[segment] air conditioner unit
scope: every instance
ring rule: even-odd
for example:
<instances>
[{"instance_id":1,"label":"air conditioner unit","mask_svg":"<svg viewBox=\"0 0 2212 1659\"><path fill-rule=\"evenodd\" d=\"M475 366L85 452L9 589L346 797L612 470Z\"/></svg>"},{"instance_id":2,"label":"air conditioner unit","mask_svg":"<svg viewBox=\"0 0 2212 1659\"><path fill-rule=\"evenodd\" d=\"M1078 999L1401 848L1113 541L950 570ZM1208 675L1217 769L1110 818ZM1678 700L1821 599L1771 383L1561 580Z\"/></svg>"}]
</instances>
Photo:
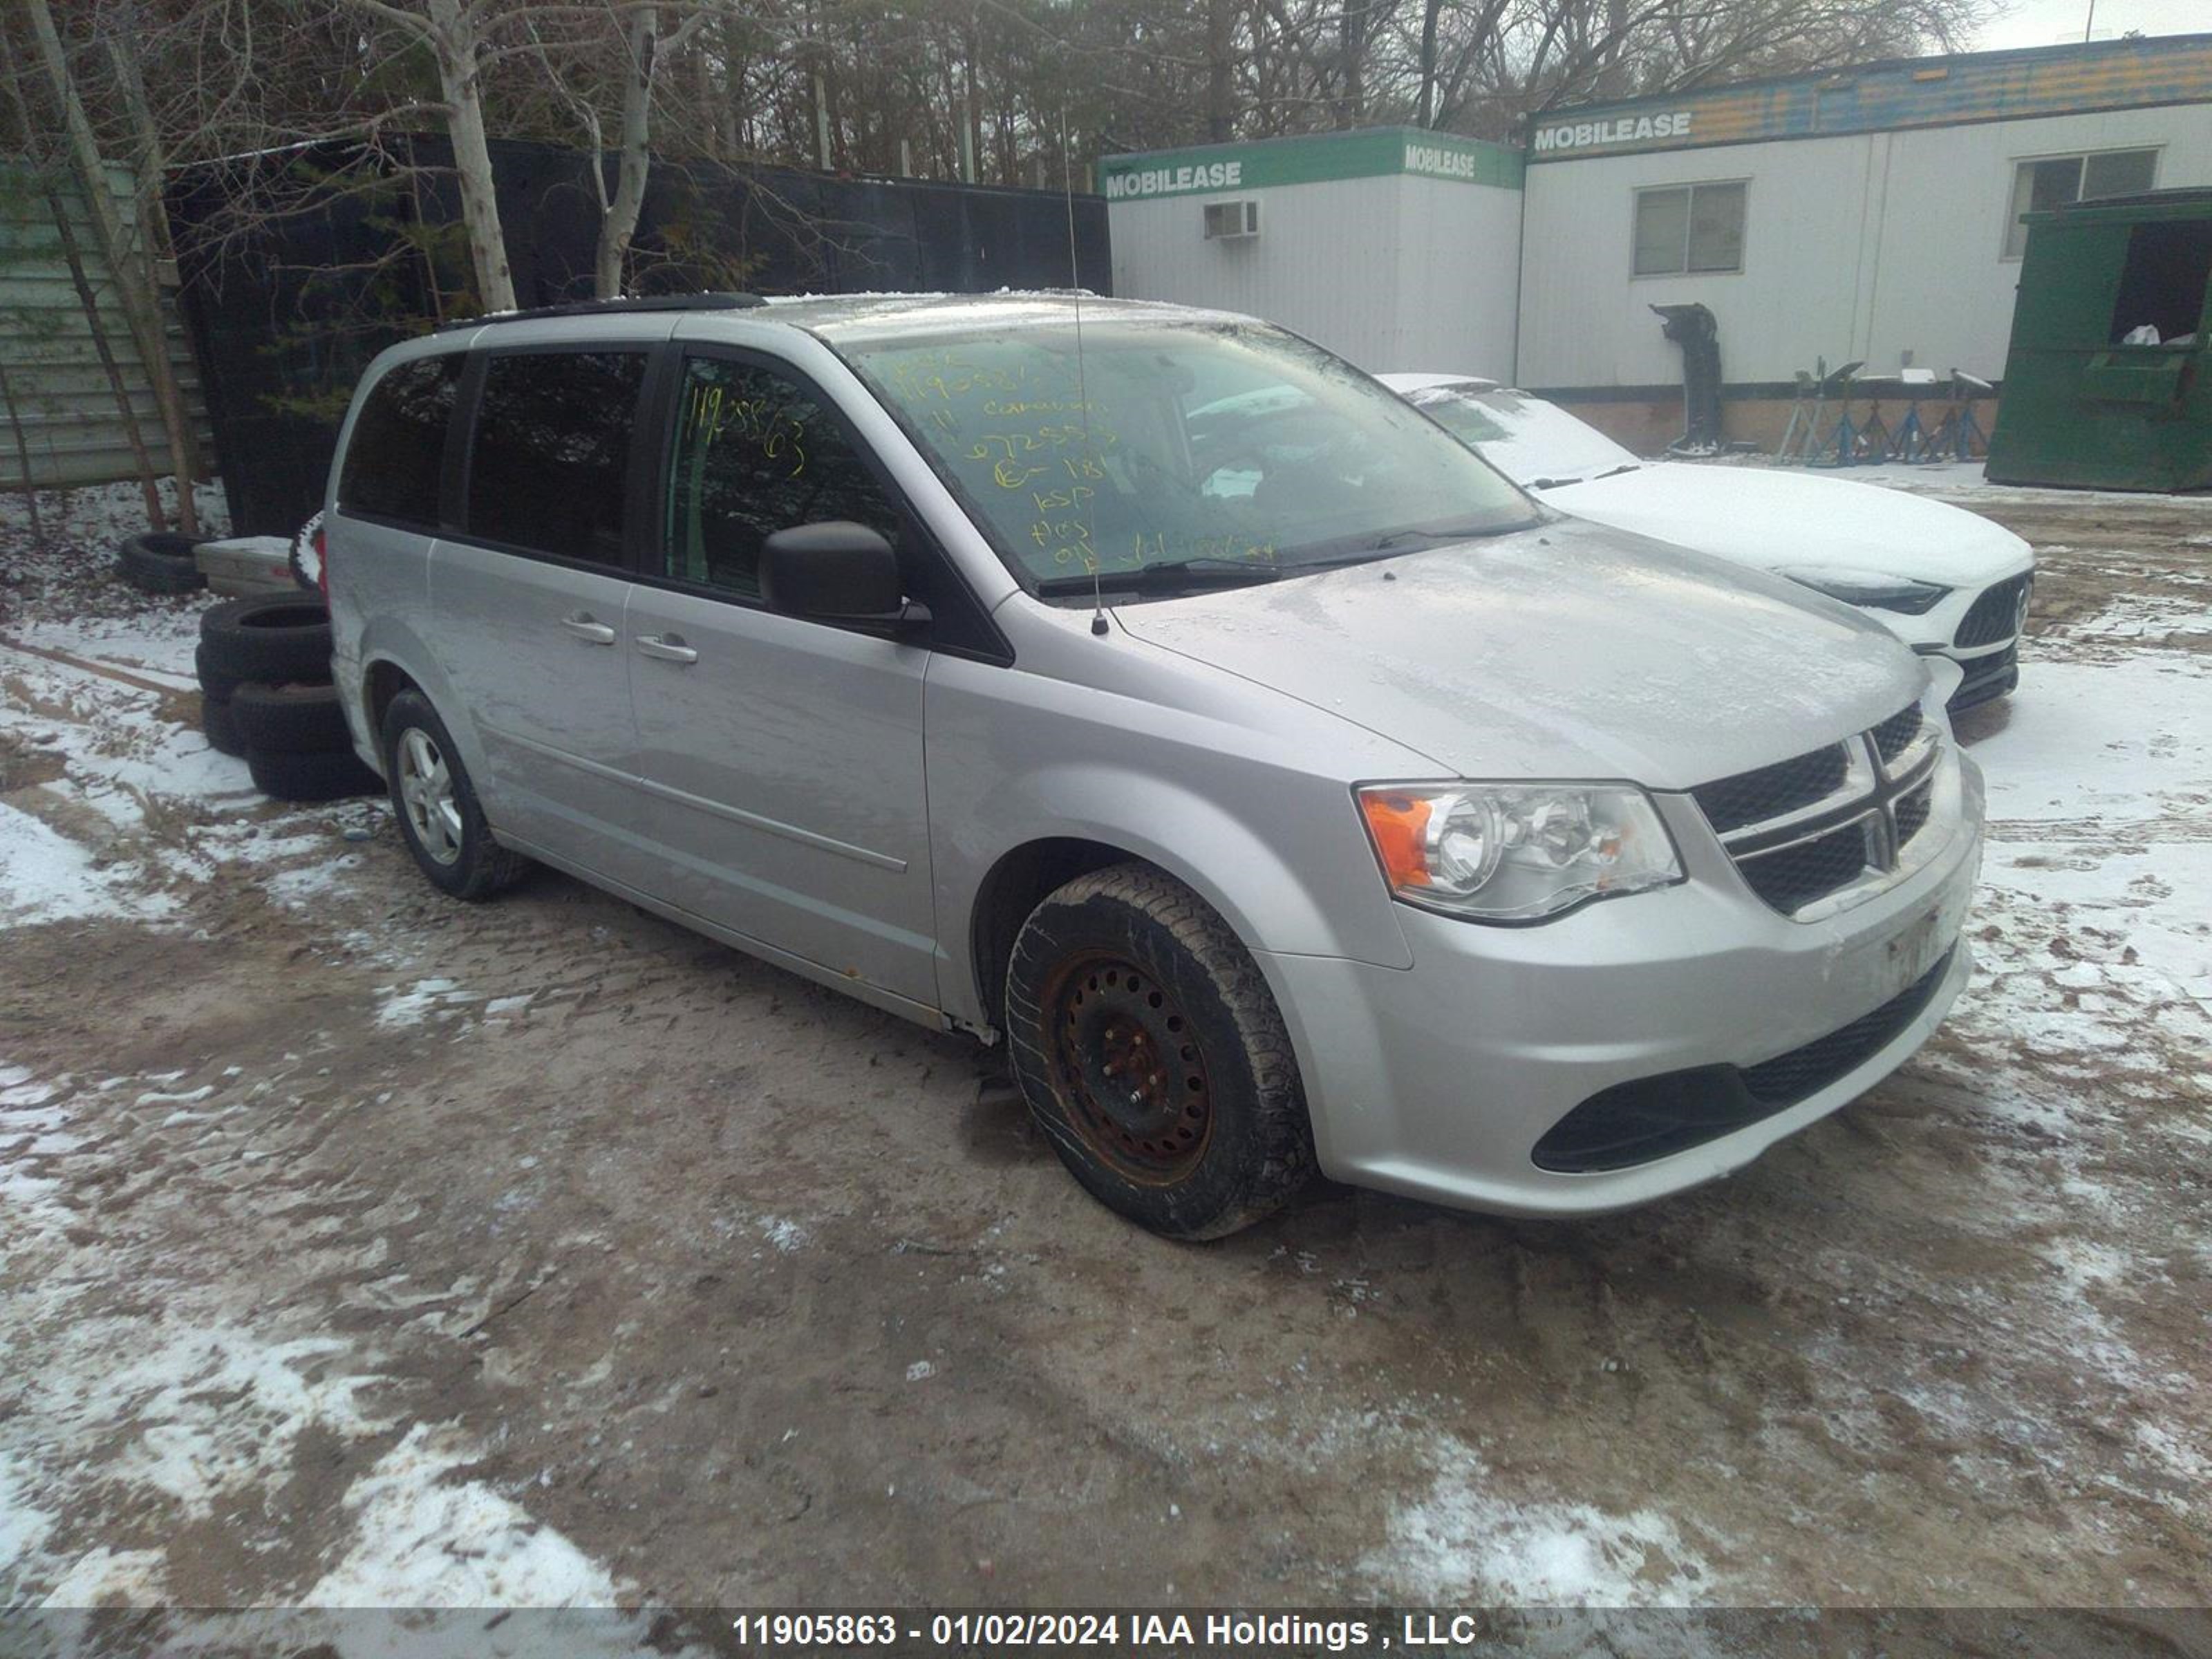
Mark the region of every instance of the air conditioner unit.
<instances>
[{"instance_id":1,"label":"air conditioner unit","mask_svg":"<svg viewBox=\"0 0 2212 1659\"><path fill-rule=\"evenodd\" d=\"M1259 236L1259 203L1255 199L1206 204L1204 208L1204 240L1239 240Z\"/></svg>"}]
</instances>

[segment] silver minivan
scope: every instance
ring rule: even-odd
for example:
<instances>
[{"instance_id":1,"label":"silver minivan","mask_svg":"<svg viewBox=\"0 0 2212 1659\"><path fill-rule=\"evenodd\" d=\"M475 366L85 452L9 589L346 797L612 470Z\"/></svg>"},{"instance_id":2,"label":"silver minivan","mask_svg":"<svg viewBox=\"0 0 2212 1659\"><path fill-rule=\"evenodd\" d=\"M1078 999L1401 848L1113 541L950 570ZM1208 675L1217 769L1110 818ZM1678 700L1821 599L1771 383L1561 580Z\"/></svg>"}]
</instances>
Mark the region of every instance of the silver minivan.
<instances>
[{"instance_id":1,"label":"silver minivan","mask_svg":"<svg viewBox=\"0 0 2212 1659\"><path fill-rule=\"evenodd\" d=\"M387 778L406 842L428 879L459 899L489 897L538 860L769 961L920 1022L1003 1044L1031 1111L1079 1182L1123 1216L1175 1237L1218 1237L1267 1214L1314 1173L1468 1208L1547 1217L1613 1211L1718 1177L1860 1094L1923 1042L1970 974L1964 922L1980 858L1981 788L1923 663L1877 625L1793 583L1553 514L1376 381L1299 337L1238 316L1070 295L755 301L729 295L580 307L462 325L386 351L367 372L343 426L325 520L336 676L360 755Z\"/></svg>"}]
</instances>

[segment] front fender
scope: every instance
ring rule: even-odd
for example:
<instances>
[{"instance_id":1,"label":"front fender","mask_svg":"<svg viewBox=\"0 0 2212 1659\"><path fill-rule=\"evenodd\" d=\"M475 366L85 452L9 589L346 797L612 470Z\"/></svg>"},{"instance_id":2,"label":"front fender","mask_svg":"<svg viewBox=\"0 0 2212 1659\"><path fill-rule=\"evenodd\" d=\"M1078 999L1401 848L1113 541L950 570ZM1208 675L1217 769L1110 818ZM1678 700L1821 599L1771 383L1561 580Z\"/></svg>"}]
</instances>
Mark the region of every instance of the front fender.
<instances>
[{"instance_id":1,"label":"front fender","mask_svg":"<svg viewBox=\"0 0 2212 1659\"><path fill-rule=\"evenodd\" d=\"M1384 967L1407 968L1413 959L1346 792L1317 784L1305 807L1281 801L1272 812L1227 789L1218 793L1159 774L1092 763L1054 764L1002 776L995 786L963 803L955 825L934 813L934 900L940 939L950 945L971 939L970 922L987 881L1005 859L1038 842L1062 838L1106 843L1166 870L1205 898L1254 951L1347 957ZM990 1003L971 951L940 963L940 1002L956 1017L980 1023ZM1311 856L1316 843L1334 845L1318 860ZM1285 823L1303 818L1297 833L1284 834Z\"/></svg>"}]
</instances>

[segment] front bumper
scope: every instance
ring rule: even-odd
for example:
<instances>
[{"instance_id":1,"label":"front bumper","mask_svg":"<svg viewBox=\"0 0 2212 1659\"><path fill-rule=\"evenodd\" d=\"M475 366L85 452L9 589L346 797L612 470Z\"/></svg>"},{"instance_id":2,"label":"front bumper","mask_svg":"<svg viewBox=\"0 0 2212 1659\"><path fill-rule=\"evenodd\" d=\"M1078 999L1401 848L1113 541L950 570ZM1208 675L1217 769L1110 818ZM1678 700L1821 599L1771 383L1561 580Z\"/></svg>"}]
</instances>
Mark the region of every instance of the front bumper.
<instances>
[{"instance_id":1,"label":"front bumper","mask_svg":"<svg viewBox=\"0 0 2212 1659\"><path fill-rule=\"evenodd\" d=\"M1947 702L1947 711L1953 715L2008 694L2019 685L2018 637L1993 648L1972 654L1953 651L1943 653L1960 666L1963 678Z\"/></svg>"},{"instance_id":2,"label":"front bumper","mask_svg":"<svg viewBox=\"0 0 2212 1659\"><path fill-rule=\"evenodd\" d=\"M1988 592L2024 575L2033 579L2032 560L1981 581L1955 588L1928 612L1917 617L1869 607L1863 613L1883 624L1920 654L1945 657L1960 666L1963 678L1947 705L1953 714L2007 694L2018 686L2018 648L2022 636L2019 621L2003 636L1968 646L1957 642L1968 615Z\"/></svg>"},{"instance_id":3,"label":"front bumper","mask_svg":"<svg viewBox=\"0 0 2212 1659\"><path fill-rule=\"evenodd\" d=\"M1980 775L1961 756L1960 808L1939 852L1893 889L1818 922L1795 922L1760 903L1710 836L1677 830L1690 879L1671 889L1591 905L1550 924L1524 928L1486 927L1406 908L1401 918L1415 961L1402 971L1317 956L1264 955L1301 1061L1322 1170L1334 1178L1462 1207L1527 1216L1590 1215L1633 1206L1720 1177L1853 1099L1909 1058L1939 1024L1971 975L1972 952L1961 933L1981 859ZM1536 1146L1571 1111L1605 1090L1701 1068L1753 1067L1831 1038L1927 980L1930 985L1881 1047L1809 1095L1702 1143L1624 1168L1573 1174L1540 1166ZM1694 814L1685 797L1659 797L1662 812Z\"/></svg>"}]
</instances>

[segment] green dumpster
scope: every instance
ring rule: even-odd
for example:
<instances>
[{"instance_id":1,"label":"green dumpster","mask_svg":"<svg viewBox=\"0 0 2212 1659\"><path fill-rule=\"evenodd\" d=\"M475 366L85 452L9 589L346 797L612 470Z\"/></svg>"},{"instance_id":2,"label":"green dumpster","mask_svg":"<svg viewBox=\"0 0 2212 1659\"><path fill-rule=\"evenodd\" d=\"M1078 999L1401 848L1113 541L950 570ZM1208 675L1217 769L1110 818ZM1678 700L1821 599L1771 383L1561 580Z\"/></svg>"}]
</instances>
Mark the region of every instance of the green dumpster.
<instances>
[{"instance_id":1,"label":"green dumpster","mask_svg":"<svg viewBox=\"0 0 2212 1659\"><path fill-rule=\"evenodd\" d=\"M2028 229L1997 423L1990 442L1986 476L2001 483L2167 491L2212 488L2212 189L2188 189L2092 201L2025 216Z\"/></svg>"}]
</instances>

